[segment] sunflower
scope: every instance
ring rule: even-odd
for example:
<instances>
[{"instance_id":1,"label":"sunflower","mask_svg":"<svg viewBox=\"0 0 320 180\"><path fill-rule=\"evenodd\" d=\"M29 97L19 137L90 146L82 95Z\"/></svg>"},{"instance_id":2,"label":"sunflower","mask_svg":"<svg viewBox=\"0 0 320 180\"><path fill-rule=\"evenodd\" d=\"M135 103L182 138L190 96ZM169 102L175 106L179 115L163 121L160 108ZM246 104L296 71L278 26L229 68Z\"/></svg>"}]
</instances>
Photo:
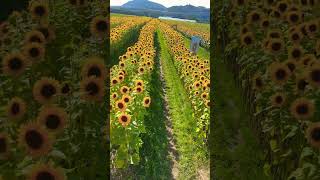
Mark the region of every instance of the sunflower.
<instances>
[{"instance_id":1,"label":"sunflower","mask_svg":"<svg viewBox=\"0 0 320 180\"><path fill-rule=\"evenodd\" d=\"M320 65L318 64L319 65L315 65L309 68L311 69L308 70L307 77L308 81L310 84L311 85L318 88L320 87Z\"/></svg>"},{"instance_id":2,"label":"sunflower","mask_svg":"<svg viewBox=\"0 0 320 180\"><path fill-rule=\"evenodd\" d=\"M30 60L32 61L30 62L36 62L44 58L45 53L45 49L43 45L38 43L28 43L30 44L26 44L23 48L23 52L26 57Z\"/></svg>"},{"instance_id":3,"label":"sunflower","mask_svg":"<svg viewBox=\"0 0 320 180\"><path fill-rule=\"evenodd\" d=\"M195 88L196 89L197 89L201 86L200 81L195 81L193 84L193 85Z\"/></svg>"},{"instance_id":4,"label":"sunflower","mask_svg":"<svg viewBox=\"0 0 320 180\"><path fill-rule=\"evenodd\" d=\"M3 133L0 133L0 159L6 159L8 157L9 153L9 142L8 135Z\"/></svg>"},{"instance_id":5,"label":"sunflower","mask_svg":"<svg viewBox=\"0 0 320 180\"><path fill-rule=\"evenodd\" d=\"M267 18L263 18L261 21L261 26L264 30L265 29L269 28L270 24L270 20Z\"/></svg>"},{"instance_id":6,"label":"sunflower","mask_svg":"<svg viewBox=\"0 0 320 180\"><path fill-rule=\"evenodd\" d=\"M308 140L308 141L311 145L311 146L319 149L320 147L320 122L317 122L313 123L309 124L309 125L306 131L306 136Z\"/></svg>"},{"instance_id":7,"label":"sunflower","mask_svg":"<svg viewBox=\"0 0 320 180\"><path fill-rule=\"evenodd\" d=\"M38 122L42 125L48 130L55 133L60 132L65 128L67 119L67 114L63 108L58 107L54 105L46 105L42 107L39 113L37 118Z\"/></svg>"},{"instance_id":8,"label":"sunflower","mask_svg":"<svg viewBox=\"0 0 320 180\"><path fill-rule=\"evenodd\" d=\"M319 26L317 21L311 21L307 23L306 26L306 30L309 37L311 38L315 37L315 35L319 30Z\"/></svg>"},{"instance_id":9,"label":"sunflower","mask_svg":"<svg viewBox=\"0 0 320 180\"><path fill-rule=\"evenodd\" d=\"M131 116L129 114L123 113L118 117L118 119L119 123L124 127L126 127L130 124L131 120Z\"/></svg>"},{"instance_id":10,"label":"sunflower","mask_svg":"<svg viewBox=\"0 0 320 180\"><path fill-rule=\"evenodd\" d=\"M289 59L283 63L288 67L288 69L292 72L294 72L296 70L297 66L297 65L296 61L292 60L293 59Z\"/></svg>"},{"instance_id":11,"label":"sunflower","mask_svg":"<svg viewBox=\"0 0 320 180\"><path fill-rule=\"evenodd\" d=\"M135 82L135 86L143 86L144 84L143 80L136 80Z\"/></svg>"},{"instance_id":12,"label":"sunflower","mask_svg":"<svg viewBox=\"0 0 320 180\"><path fill-rule=\"evenodd\" d=\"M29 32L25 35L24 43L25 42L26 44L31 43L39 43L43 44L47 41L46 40L44 36L40 31L36 30L33 30Z\"/></svg>"},{"instance_id":13,"label":"sunflower","mask_svg":"<svg viewBox=\"0 0 320 180\"><path fill-rule=\"evenodd\" d=\"M41 163L34 165L30 171L30 172L27 173L27 180L65 180L66 178L66 177L61 168L56 168L49 164L39 164Z\"/></svg>"},{"instance_id":14,"label":"sunflower","mask_svg":"<svg viewBox=\"0 0 320 180\"><path fill-rule=\"evenodd\" d=\"M302 47L298 45L294 45L294 46L290 48L288 54L289 54L289 58L296 59L294 60L299 60L303 55L303 51Z\"/></svg>"},{"instance_id":15,"label":"sunflower","mask_svg":"<svg viewBox=\"0 0 320 180\"><path fill-rule=\"evenodd\" d=\"M311 63L316 61L316 58L314 54L306 54L304 55L303 55L299 63L302 67L308 67Z\"/></svg>"},{"instance_id":16,"label":"sunflower","mask_svg":"<svg viewBox=\"0 0 320 180\"><path fill-rule=\"evenodd\" d=\"M142 93L144 90L143 86L137 86L136 88L135 86L135 91L138 93Z\"/></svg>"},{"instance_id":17,"label":"sunflower","mask_svg":"<svg viewBox=\"0 0 320 180\"><path fill-rule=\"evenodd\" d=\"M289 6L287 2L285 1L279 1L276 6L279 12L281 12L283 14L288 10Z\"/></svg>"},{"instance_id":18,"label":"sunflower","mask_svg":"<svg viewBox=\"0 0 320 180\"><path fill-rule=\"evenodd\" d=\"M309 83L307 82L307 78L303 76L299 76L296 80L296 91L299 92L304 92Z\"/></svg>"},{"instance_id":19,"label":"sunflower","mask_svg":"<svg viewBox=\"0 0 320 180\"><path fill-rule=\"evenodd\" d=\"M282 36L281 30L277 29L273 29L269 31L268 32L267 37L270 39L283 39L281 38Z\"/></svg>"},{"instance_id":20,"label":"sunflower","mask_svg":"<svg viewBox=\"0 0 320 180\"><path fill-rule=\"evenodd\" d=\"M247 22L251 23L249 24L255 23L259 23L261 20L261 13L259 11L253 10L255 11L251 11L247 16Z\"/></svg>"},{"instance_id":21,"label":"sunflower","mask_svg":"<svg viewBox=\"0 0 320 180\"><path fill-rule=\"evenodd\" d=\"M115 99L119 96L118 95L115 91L114 93L112 93L111 97L113 98L111 99Z\"/></svg>"},{"instance_id":22,"label":"sunflower","mask_svg":"<svg viewBox=\"0 0 320 180\"><path fill-rule=\"evenodd\" d=\"M28 59L21 53L12 53L8 54L3 58L2 63L3 72L5 75L12 76L16 77L21 75L26 69L28 67L30 63Z\"/></svg>"},{"instance_id":23,"label":"sunflower","mask_svg":"<svg viewBox=\"0 0 320 180\"><path fill-rule=\"evenodd\" d=\"M125 103L130 103L132 99L132 97L128 95L124 95L123 94L122 99Z\"/></svg>"},{"instance_id":24,"label":"sunflower","mask_svg":"<svg viewBox=\"0 0 320 180\"><path fill-rule=\"evenodd\" d=\"M57 95L61 94L60 93L60 85L58 81L47 77L42 77L41 79L36 82L33 88L33 95L35 100L42 104L45 104L50 103L56 99Z\"/></svg>"},{"instance_id":25,"label":"sunflower","mask_svg":"<svg viewBox=\"0 0 320 180\"><path fill-rule=\"evenodd\" d=\"M289 38L293 43L298 44L300 43L303 37L303 34L299 31L295 30L289 33Z\"/></svg>"},{"instance_id":26,"label":"sunflower","mask_svg":"<svg viewBox=\"0 0 320 180\"><path fill-rule=\"evenodd\" d=\"M271 80L275 83L279 85L281 85L285 84L288 80L291 74L290 70L289 69L285 64L277 63L275 62L270 65L268 71L269 69L269 74L271 78Z\"/></svg>"},{"instance_id":27,"label":"sunflower","mask_svg":"<svg viewBox=\"0 0 320 180\"><path fill-rule=\"evenodd\" d=\"M111 79L111 85L113 86L119 83L119 79L116 77L115 77Z\"/></svg>"},{"instance_id":28,"label":"sunflower","mask_svg":"<svg viewBox=\"0 0 320 180\"><path fill-rule=\"evenodd\" d=\"M82 99L89 101L103 101L103 98L105 94L105 85L103 80L101 79L96 78L92 76L81 81L80 86L80 91L82 95Z\"/></svg>"},{"instance_id":29,"label":"sunflower","mask_svg":"<svg viewBox=\"0 0 320 180\"><path fill-rule=\"evenodd\" d=\"M139 67L139 73L143 74L145 70L143 67Z\"/></svg>"},{"instance_id":30,"label":"sunflower","mask_svg":"<svg viewBox=\"0 0 320 180\"><path fill-rule=\"evenodd\" d=\"M128 94L129 92L129 87L125 86L123 86L120 88L120 92L123 94Z\"/></svg>"},{"instance_id":31,"label":"sunflower","mask_svg":"<svg viewBox=\"0 0 320 180\"><path fill-rule=\"evenodd\" d=\"M14 97L9 101L7 106L6 107L6 112L9 119L14 119L12 120L20 119L25 115L26 111L26 102L22 99L18 97Z\"/></svg>"},{"instance_id":32,"label":"sunflower","mask_svg":"<svg viewBox=\"0 0 320 180\"><path fill-rule=\"evenodd\" d=\"M91 21L90 26L90 30L91 34L98 37L103 37L101 38L107 37L108 29L108 27L107 18L100 16L98 16L94 18Z\"/></svg>"},{"instance_id":33,"label":"sunflower","mask_svg":"<svg viewBox=\"0 0 320 180\"><path fill-rule=\"evenodd\" d=\"M83 78L90 77L90 76L94 76L98 78L106 79L107 73L106 68L104 62L104 60L100 58L96 57L90 57L83 66L82 69L82 73L81 73Z\"/></svg>"},{"instance_id":34,"label":"sunflower","mask_svg":"<svg viewBox=\"0 0 320 180\"><path fill-rule=\"evenodd\" d=\"M301 18L301 13L297 11L290 11L292 12L288 12L288 13L286 17L287 17L287 21L292 25L295 25L301 22L302 16Z\"/></svg>"},{"instance_id":35,"label":"sunflower","mask_svg":"<svg viewBox=\"0 0 320 180\"><path fill-rule=\"evenodd\" d=\"M32 2L29 8L29 10L31 14L34 19L39 19L43 18L48 17L49 11L48 4L43 2L35 1L33 1L33 4Z\"/></svg>"},{"instance_id":36,"label":"sunflower","mask_svg":"<svg viewBox=\"0 0 320 180\"><path fill-rule=\"evenodd\" d=\"M272 105L275 107L280 107L284 105L285 101L285 95L282 93L275 93L275 94L271 96L270 100Z\"/></svg>"},{"instance_id":37,"label":"sunflower","mask_svg":"<svg viewBox=\"0 0 320 180\"><path fill-rule=\"evenodd\" d=\"M151 103L151 98L149 97L144 97L143 102L143 106L145 107L149 107Z\"/></svg>"},{"instance_id":38,"label":"sunflower","mask_svg":"<svg viewBox=\"0 0 320 180\"><path fill-rule=\"evenodd\" d=\"M203 99L207 99L209 97L208 93L204 92L201 94L201 96Z\"/></svg>"},{"instance_id":39,"label":"sunflower","mask_svg":"<svg viewBox=\"0 0 320 180\"><path fill-rule=\"evenodd\" d=\"M293 117L295 117L297 119L308 119L312 117L313 117L315 109L315 105L314 104L311 100L304 98L298 98L291 104L290 111Z\"/></svg>"},{"instance_id":40,"label":"sunflower","mask_svg":"<svg viewBox=\"0 0 320 180\"><path fill-rule=\"evenodd\" d=\"M19 133L19 144L24 147L31 156L36 157L40 156L45 155L51 150L52 146L52 142L47 131L38 124L33 123L29 123L29 124L24 125L20 128Z\"/></svg>"},{"instance_id":41,"label":"sunflower","mask_svg":"<svg viewBox=\"0 0 320 180\"><path fill-rule=\"evenodd\" d=\"M270 39L268 43L267 48L271 53L275 55L279 54L283 51L284 47L284 43L283 40L279 39Z\"/></svg>"},{"instance_id":42,"label":"sunflower","mask_svg":"<svg viewBox=\"0 0 320 180\"><path fill-rule=\"evenodd\" d=\"M251 45L251 43L252 45L254 41L254 37L252 33L251 32L247 32L249 33L246 33L242 35L241 36L241 41L242 45L247 46Z\"/></svg>"}]
</instances>

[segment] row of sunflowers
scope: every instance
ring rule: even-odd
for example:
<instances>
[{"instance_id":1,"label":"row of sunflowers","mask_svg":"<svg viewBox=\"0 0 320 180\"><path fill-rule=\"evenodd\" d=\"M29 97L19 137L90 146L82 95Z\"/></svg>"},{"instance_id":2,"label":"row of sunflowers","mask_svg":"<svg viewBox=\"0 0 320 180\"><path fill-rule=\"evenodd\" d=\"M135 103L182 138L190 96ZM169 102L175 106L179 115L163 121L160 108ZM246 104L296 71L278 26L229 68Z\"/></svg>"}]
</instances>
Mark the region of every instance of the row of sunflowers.
<instances>
[{"instance_id":1,"label":"row of sunflowers","mask_svg":"<svg viewBox=\"0 0 320 180\"><path fill-rule=\"evenodd\" d=\"M127 48L126 53L121 56L118 65L113 66L110 73L111 75L110 105L111 103L110 122L111 156L111 164L112 168L121 168L126 167L131 164L138 164L140 159L139 154L139 150L142 146L141 133L145 133L144 117L148 112L148 108L152 102L149 93L151 74L154 67L154 59L156 54L154 46L154 33L157 27L158 21L157 19L152 19L145 25L141 29L138 41L132 46Z\"/></svg>"},{"instance_id":2,"label":"row of sunflowers","mask_svg":"<svg viewBox=\"0 0 320 180\"><path fill-rule=\"evenodd\" d=\"M225 5L225 9L229 13L224 22L226 26L221 28L226 29L231 40L226 49L226 54L229 58L230 63L235 63L240 67L238 75L243 88L247 90L246 97L249 101L253 117L260 133L266 152L264 168L266 174L276 179L319 179L320 169L319 159L320 137L319 107L320 65L319 57L320 47L320 29L319 12L320 4L316 1L299 0L295 1L275 1L271 0L259 2L252 0L237 0Z\"/></svg>"},{"instance_id":3,"label":"row of sunflowers","mask_svg":"<svg viewBox=\"0 0 320 180\"><path fill-rule=\"evenodd\" d=\"M194 116L197 121L197 127L195 127L203 144L207 143L209 131L210 111L210 75L209 60L200 58L197 56L192 54L186 46L184 40L184 36L165 23L161 23L160 27L164 33L164 36L168 45L171 54L174 60L174 64L178 71L183 82L185 88L189 95L190 103L191 101L194 111Z\"/></svg>"},{"instance_id":4,"label":"row of sunflowers","mask_svg":"<svg viewBox=\"0 0 320 180\"><path fill-rule=\"evenodd\" d=\"M0 60L1 64L0 81L0 171L0 179L81 179L102 179L107 176L105 151L106 147L104 136L105 132L105 120L107 115L106 102L106 86L108 75L105 65L108 52L105 46L108 40L105 36L108 32L107 13L108 5L103 1L82 1L72 0L68 1L60 0L55 1L39 0L31 0L27 11L13 12L6 21L0 25ZM99 156L92 156L92 154L99 154Z\"/></svg>"}]
</instances>

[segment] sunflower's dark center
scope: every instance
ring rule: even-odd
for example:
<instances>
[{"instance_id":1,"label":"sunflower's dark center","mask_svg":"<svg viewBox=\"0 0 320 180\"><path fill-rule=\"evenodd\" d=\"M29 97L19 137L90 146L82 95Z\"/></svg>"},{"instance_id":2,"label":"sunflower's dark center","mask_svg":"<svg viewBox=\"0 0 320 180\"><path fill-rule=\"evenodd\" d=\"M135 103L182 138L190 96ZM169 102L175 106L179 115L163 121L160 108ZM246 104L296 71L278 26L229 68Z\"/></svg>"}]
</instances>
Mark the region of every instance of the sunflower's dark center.
<instances>
[{"instance_id":1,"label":"sunflower's dark center","mask_svg":"<svg viewBox=\"0 0 320 180\"><path fill-rule=\"evenodd\" d=\"M293 40L298 40L300 36L297 34L293 34L292 37Z\"/></svg>"},{"instance_id":2,"label":"sunflower's dark center","mask_svg":"<svg viewBox=\"0 0 320 180\"><path fill-rule=\"evenodd\" d=\"M290 70L292 73L295 69L295 64L291 63L288 63L287 66Z\"/></svg>"},{"instance_id":3,"label":"sunflower's dark center","mask_svg":"<svg viewBox=\"0 0 320 180\"><path fill-rule=\"evenodd\" d=\"M29 52L31 56L31 57L35 58L39 56L40 52L38 48L31 48L29 51Z\"/></svg>"},{"instance_id":4,"label":"sunflower's dark center","mask_svg":"<svg viewBox=\"0 0 320 180\"><path fill-rule=\"evenodd\" d=\"M123 90L123 93L125 93L129 90L127 88L123 88L122 92Z\"/></svg>"},{"instance_id":5,"label":"sunflower's dark center","mask_svg":"<svg viewBox=\"0 0 320 180\"><path fill-rule=\"evenodd\" d=\"M248 36L246 36L244 40L244 42L248 45L252 43L252 38Z\"/></svg>"},{"instance_id":6,"label":"sunflower's dark center","mask_svg":"<svg viewBox=\"0 0 320 180\"><path fill-rule=\"evenodd\" d=\"M55 93L56 95L56 88L51 84L45 84L41 89L41 93L44 97L49 98L53 96Z\"/></svg>"},{"instance_id":7,"label":"sunflower's dark center","mask_svg":"<svg viewBox=\"0 0 320 180\"><path fill-rule=\"evenodd\" d=\"M46 119L46 127L50 129L56 129L58 128L60 124L60 120L59 116L52 114L51 114L47 116Z\"/></svg>"},{"instance_id":8,"label":"sunflower's dark center","mask_svg":"<svg viewBox=\"0 0 320 180\"><path fill-rule=\"evenodd\" d=\"M33 149L37 149L41 148L42 144L43 146L44 140L42 136L38 131L34 130L28 130L30 131L26 132L25 136L25 140L28 145L29 146Z\"/></svg>"},{"instance_id":9,"label":"sunflower's dark center","mask_svg":"<svg viewBox=\"0 0 320 180\"><path fill-rule=\"evenodd\" d=\"M35 35L31 37L30 40L32 42L36 42L41 43L41 39L37 36Z\"/></svg>"},{"instance_id":10,"label":"sunflower's dark center","mask_svg":"<svg viewBox=\"0 0 320 180\"><path fill-rule=\"evenodd\" d=\"M143 72L145 70L142 68L140 68L140 71Z\"/></svg>"},{"instance_id":11,"label":"sunflower's dark center","mask_svg":"<svg viewBox=\"0 0 320 180\"><path fill-rule=\"evenodd\" d=\"M128 120L129 119L125 116L122 116L121 119L121 121L126 123Z\"/></svg>"},{"instance_id":12,"label":"sunflower's dark center","mask_svg":"<svg viewBox=\"0 0 320 180\"><path fill-rule=\"evenodd\" d=\"M100 31L104 32L108 30L107 29L108 27L106 22L101 20L102 21L97 22L96 25L97 30Z\"/></svg>"},{"instance_id":13,"label":"sunflower's dark center","mask_svg":"<svg viewBox=\"0 0 320 180\"><path fill-rule=\"evenodd\" d=\"M143 91L142 90L142 89L138 87L137 90L139 92Z\"/></svg>"},{"instance_id":14,"label":"sunflower's dark center","mask_svg":"<svg viewBox=\"0 0 320 180\"><path fill-rule=\"evenodd\" d=\"M277 96L275 100L276 100L276 103L280 104L284 101L283 100L282 96Z\"/></svg>"},{"instance_id":15,"label":"sunflower's dark center","mask_svg":"<svg viewBox=\"0 0 320 180\"><path fill-rule=\"evenodd\" d=\"M42 6L38 6L36 7L35 8L35 13L39 16L43 16L44 15L46 11L44 7Z\"/></svg>"},{"instance_id":16,"label":"sunflower's dark center","mask_svg":"<svg viewBox=\"0 0 320 180\"><path fill-rule=\"evenodd\" d=\"M137 83L138 86L142 86L142 83L140 82Z\"/></svg>"},{"instance_id":17,"label":"sunflower's dark center","mask_svg":"<svg viewBox=\"0 0 320 180\"><path fill-rule=\"evenodd\" d=\"M70 92L70 88L68 84L65 84L62 89L62 93L65 94L69 93Z\"/></svg>"},{"instance_id":18,"label":"sunflower's dark center","mask_svg":"<svg viewBox=\"0 0 320 180\"><path fill-rule=\"evenodd\" d=\"M297 86L298 86L299 91L300 90L304 90L308 84L305 80L304 81L303 79L299 81Z\"/></svg>"},{"instance_id":19,"label":"sunflower's dark center","mask_svg":"<svg viewBox=\"0 0 320 180\"><path fill-rule=\"evenodd\" d=\"M277 51L279 51L281 48L281 43L277 42L273 43L272 44L272 50Z\"/></svg>"},{"instance_id":20,"label":"sunflower's dark center","mask_svg":"<svg viewBox=\"0 0 320 180\"><path fill-rule=\"evenodd\" d=\"M309 111L307 104L301 104L296 107L296 112L301 115L304 115L308 113Z\"/></svg>"},{"instance_id":21,"label":"sunflower's dark center","mask_svg":"<svg viewBox=\"0 0 320 180\"><path fill-rule=\"evenodd\" d=\"M148 99L146 99L145 102L145 104L149 104L150 100Z\"/></svg>"},{"instance_id":22,"label":"sunflower's dark center","mask_svg":"<svg viewBox=\"0 0 320 180\"><path fill-rule=\"evenodd\" d=\"M311 133L311 136L314 141L320 141L320 127L316 127L318 128L313 129Z\"/></svg>"},{"instance_id":23,"label":"sunflower's dark center","mask_svg":"<svg viewBox=\"0 0 320 180\"><path fill-rule=\"evenodd\" d=\"M88 72L88 76L93 76L91 75L98 77L102 76L101 75L101 72L99 67L95 66L94 66L90 67L90 68Z\"/></svg>"},{"instance_id":24,"label":"sunflower's dark center","mask_svg":"<svg viewBox=\"0 0 320 180\"><path fill-rule=\"evenodd\" d=\"M98 93L99 92L99 88L97 84L93 82L91 82L86 86L86 90L89 94L90 95L94 95Z\"/></svg>"},{"instance_id":25,"label":"sunflower's dark center","mask_svg":"<svg viewBox=\"0 0 320 180\"><path fill-rule=\"evenodd\" d=\"M129 102L129 98L127 97L123 99L125 100L124 101L127 103Z\"/></svg>"},{"instance_id":26,"label":"sunflower's dark center","mask_svg":"<svg viewBox=\"0 0 320 180\"><path fill-rule=\"evenodd\" d=\"M294 49L292 52L292 56L295 58L297 58L301 56L301 51L297 49Z\"/></svg>"},{"instance_id":27,"label":"sunflower's dark center","mask_svg":"<svg viewBox=\"0 0 320 180\"><path fill-rule=\"evenodd\" d=\"M276 72L276 78L279 80L283 80L286 76L286 71L283 69L278 69Z\"/></svg>"},{"instance_id":28,"label":"sunflower's dark center","mask_svg":"<svg viewBox=\"0 0 320 180\"><path fill-rule=\"evenodd\" d=\"M21 59L20 59L16 57L10 60L8 66L9 64L9 68L13 70L17 70L21 69L22 65L22 63Z\"/></svg>"},{"instance_id":29,"label":"sunflower's dark center","mask_svg":"<svg viewBox=\"0 0 320 180\"><path fill-rule=\"evenodd\" d=\"M38 173L36 177L36 180L55 180L56 179L53 174L52 174L49 172L46 171L42 171Z\"/></svg>"},{"instance_id":30,"label":"sunflower's dark center","mask_svg":"<svg viewBox=\"0 0 320 180\"><path fill-rule=\"evenodd\" d=\"M19 114L20 110L20 105L19 104L15 102L15 104L14 102L11 106L11 113L15 115Z\"/></svg>"},{"instance_id":31,"label":"sunflower's dark center","mask_svg":"<svg viewBox=\"0 0 320 180\"><path fill-rule=\"evenodd\" d=\"M6 152L7 150L7 144L6 139L2 137L1 139L0 137L0 154Z\"/></svg>"},{"instance_id":32,"label":"sunflower's dark center","mask_svg":"<svg viewBox=\"0 0 320 180\"><path fill-rule=\"evenodd\" d=\"M315 32L317 29L316 25L314 24L310 25L309 28L310 32Z\"/></svg>"},{"instance_id":33,"label":"sunflower's dark center","mask_svg":"<svg viewBox=\"0 0 320 180\"><path fill-rule=\"evenodd\" d=\"M206 98L208 96L204 94L203 97L204 98Z\"/></svg>"},{"instance_id":34,"label":"sunflower's dark center","mask_svg":"<svg viewBox=\"0 0 320 180\"><path fill-rule=\"evenodd\" d=\"M297 22L299 18L297 14L291 14L290 16L290 20L293 22Z\"/></svg>"},{"instance_id":35,"label":"sunflower's dark center","mask_svg":"<svg viewBox=\"0 0 320 180\"><path fill-rule=\"evenodd\" d=\"M119 104L118 102L118 108L121 109L124 107L124 104L120 102Z\"/></svg>"},{"instance_id":36,"label":"sunflower's dark center","mask_svg":"<svg viewBox=\"0 0 320 180\"><path fill-rule=\"evenodd\" d=\"M312 80L315 82L320 83L320 69L315 69L317 70L313 70L311 73Z\"/></svg>"},{"instance_id":37,"label":"sunflower's dark center","mask_svg":"<svg viewBox=\"0 0 320 180\"><path fill-rule=\"evenodd\" d=\"M113 80L112 83L115 84L117 83L117 80Z\"/></svg>"},{"instance_id":38,"label":"sunflower's dark center","mask_svg":"<svg viewBox=\"0 0 320 180\"><path fill-rule=\"evenodd\" d=\"M119 76L119 80L122 80L124 78L121 76Z\"/></svg>"}]
</instances>

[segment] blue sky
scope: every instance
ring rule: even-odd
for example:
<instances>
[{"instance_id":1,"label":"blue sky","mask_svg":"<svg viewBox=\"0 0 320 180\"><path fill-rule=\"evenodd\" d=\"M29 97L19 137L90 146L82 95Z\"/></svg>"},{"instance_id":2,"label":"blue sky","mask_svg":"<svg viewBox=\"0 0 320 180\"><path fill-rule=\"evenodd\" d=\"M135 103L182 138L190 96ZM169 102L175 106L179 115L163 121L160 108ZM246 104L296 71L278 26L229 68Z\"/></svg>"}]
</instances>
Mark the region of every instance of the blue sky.
<instances>
[{"instance_id":1,"label":"blue sky","mask_svg":"<svg viewBox=\"0 0 320 180\"><path fill-rule=\"evenodd\" d=\"M160 4L161 4L167 7L169 7L179 5L185 5L190 4L196 6L203 6L209 8L210 8L210 0L149 0ZM129 1L130 0L111 0L110 2L111 6L119 6Z\"/></svg>"}]
</instances>

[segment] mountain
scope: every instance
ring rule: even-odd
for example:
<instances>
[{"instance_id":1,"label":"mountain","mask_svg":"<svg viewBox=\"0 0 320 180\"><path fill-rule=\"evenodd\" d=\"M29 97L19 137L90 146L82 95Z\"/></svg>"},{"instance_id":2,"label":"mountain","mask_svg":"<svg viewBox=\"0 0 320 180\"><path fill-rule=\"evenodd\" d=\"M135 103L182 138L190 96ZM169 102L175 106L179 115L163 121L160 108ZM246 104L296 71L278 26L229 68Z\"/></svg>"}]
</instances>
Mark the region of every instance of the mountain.
<instances>
[{"instance_id":1,"label":"mountain","mask_svg":"<svg viewBox=\"0 0 320 180\"><path fill-rule=\"evenodd\" d=\"M181 12L194 13L201 12L210 13L210 9L204 8L206 7L200 7L202 6L197 7L190 5L186 5L184 6L173 6L167 9L170 12Z\"/></svg>"},{"instance_id":2,"label":"mountain","mask_svg":"<svg viewBox=\"0 0 320 180\"><path fill-rule=\"evenodd\" d=\"M160 4L146 0L134 0L130 1L122 5L121 7L131 9L147 9L151 10L166 11L167 9L166 7Z\"/></svg>"}]
</instances>

